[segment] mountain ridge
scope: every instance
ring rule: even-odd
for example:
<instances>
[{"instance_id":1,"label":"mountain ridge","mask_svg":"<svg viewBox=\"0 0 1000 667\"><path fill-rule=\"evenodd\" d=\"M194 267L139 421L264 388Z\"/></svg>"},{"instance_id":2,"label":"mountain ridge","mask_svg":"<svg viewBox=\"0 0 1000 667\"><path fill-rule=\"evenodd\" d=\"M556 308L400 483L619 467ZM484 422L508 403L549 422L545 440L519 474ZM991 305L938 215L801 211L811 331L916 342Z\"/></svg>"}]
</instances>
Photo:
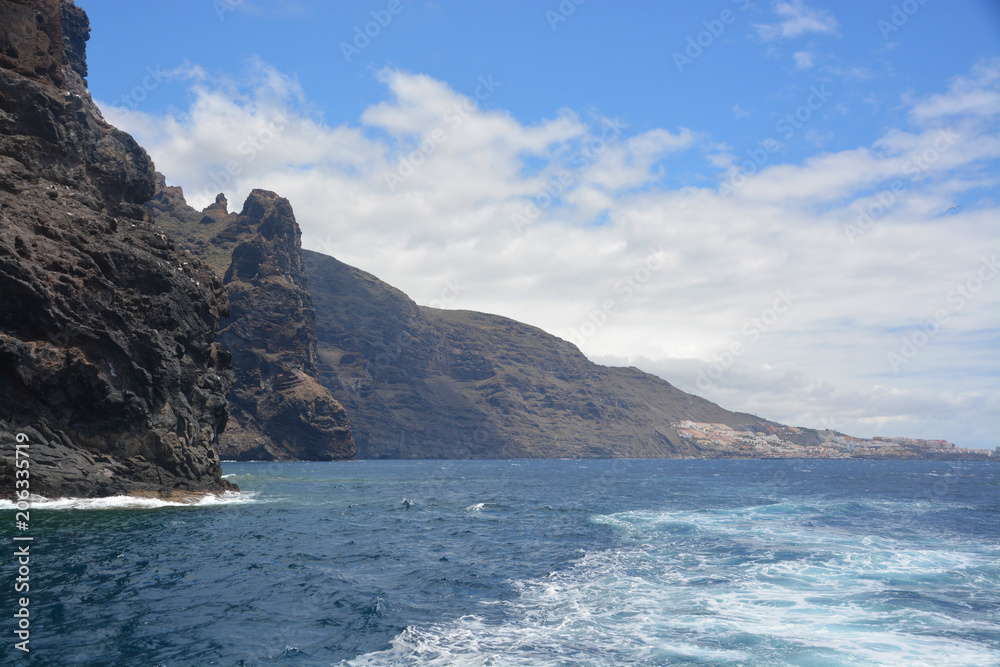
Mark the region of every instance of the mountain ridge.
<instances>
[{"instance_id":1,"label":"mountain ridge","mask_svg":"<svg viewBox=\"0 0 1000 667\"><path fill-rule=\"evenodd\" d=\"M603 367L588 360L575 345L527 324L497 315L419 306L402 292L369 274L330 257L305 250L305 263L317 311L317 331L321 363L319 377L350 414L361 458L430 458L694 457L716 454L682 438L670 424L674 421L695 417L763 432L781 426L749 414L733 413L635 368Z\"/></svg>"},{"instance_id":2,"label":"mountain ridge","mask_svg":"<svg viewBox=\"0 0 1000 667\"><path fill-rule=\"evenodd\" d=\"M904 438L857 438L834 431L788 426L750 414L730 411L634 367L605 366L589 361L574 344L527 324L499 315L422 306L375 276L320 253L304 250L305 263L316 308L321 380L350 414L360 458L811 458L986 459L991 453L959 448L945 441Z\"/></svg>"},{"instance_id":3,"label":"mountain ridge","mask_svg":"<svg viewBox=\"0 0 1000 667\"><path fill-rule=\"evenodd\" d=\"M749 414L730 411L634 367L603 366L587 359L577 346L530 325L499 315L422 306L378 277L320 253L302 249L298 235L293 243L302 255L302 278L312 304L316 350L309 372L344 409L351 426L357 458L748 458L771 457L927 458L982 458L945 442L902 439L863 440L835 432L787 426ZM157 221L222 272L229 289L238 284L240 253L235 250L238 241L254 237L254 231L226 209L224 194L200 213L185 204L180 188L166 186L161 178L156 195L148 205ZM260 458L298 458L277 445ZM247 393L238 377L233 396Z\"/></svg>"}]
</instances>

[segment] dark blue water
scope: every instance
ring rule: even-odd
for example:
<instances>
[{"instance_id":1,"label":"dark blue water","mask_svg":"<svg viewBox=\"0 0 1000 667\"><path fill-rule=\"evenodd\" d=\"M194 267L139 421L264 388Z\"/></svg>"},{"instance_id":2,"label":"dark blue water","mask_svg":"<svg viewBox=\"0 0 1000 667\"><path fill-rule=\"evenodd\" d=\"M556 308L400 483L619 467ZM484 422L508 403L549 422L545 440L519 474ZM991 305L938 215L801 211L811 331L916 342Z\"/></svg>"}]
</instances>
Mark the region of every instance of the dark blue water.
<instances>
[{"instance_id":1,"label":"dark blue water","mask_svg":"<svg viewBox=\"0 0 1000 667\"><path fill-rule=\"evenodd\" d=\"M122 501L37 503L32 512L31 664L51 665L1000 665L1000 473L993 462L737 461L566 461L434 462L371 461L351 463L225 464L224 470L245 493L222 502L198 506L124 507ZM13 648L13 557L2 566L4 665L25 661ZM11 546L13 512L2 511L2 538Z\"/></svg>"}]
</instances>

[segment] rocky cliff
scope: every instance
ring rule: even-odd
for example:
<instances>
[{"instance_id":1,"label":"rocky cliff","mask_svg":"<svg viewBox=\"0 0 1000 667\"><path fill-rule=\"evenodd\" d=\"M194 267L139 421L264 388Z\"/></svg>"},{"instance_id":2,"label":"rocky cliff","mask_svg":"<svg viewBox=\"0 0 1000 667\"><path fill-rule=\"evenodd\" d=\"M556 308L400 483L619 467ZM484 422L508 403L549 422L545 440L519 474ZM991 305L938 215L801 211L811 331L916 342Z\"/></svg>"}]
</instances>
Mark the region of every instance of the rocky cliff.
<instances>
[{"instance_id":1,"label":"rocky cliff","mask_svg":"<svg viewBox=\"0 0 1000 667\"><path fill-rule=\"evenodd\" d=\"M154 195L154 170L147 153L129 136L106 123L86 90L85 44L90 32L86 15L69 0L0 0L0 445L3 449L0 490L8 495L14 487L12 460L15 433L29 436L30 492L50 496L94 496L142 492L163 494L233 488L221 478L217 439L229 416L226 395L232 382L228 355L213 339L228 308L224 286L208 267L177 246L148 217L142 204Z\"/></svg>"},{"instance_id":2,"label":"rocky cliff","mask_svg":"<svg viewBox=\"0 0 1000 667\"><path fill-rule=\"evenodd\" d=\"M161 178L156 196L148 205L155 221L212 265L225 284L231 306L231 315L223 321L218 341L232 353L236 380L230 397L233 407L220 447L222 457L243 460L336 460L353 458L356 451L346 411L316 379L317 366L315 314L303 266L300 231L288 200L264 190L253 190L239 214L230 214L223 194L200 214L185 203L180 187L167 187Z\"/></svg>"},{"instance_id":3,"label":"rocky cliff","mask_svg":"<svg viewBox=\"0 0 1000 667\"><path fill-rule=\"evenodd\" d=\"M684 419L722 424L764 432L779 426L747 414L733 413L634 368L609 368L591 363L574 345L530 326L502 317L466 311L441 310L418 306L403 293L364 272L322 254L305 251L305 264L316 309L320 359L319 377L349 412L360 458L682 457L723 456L737 453L715 445L708 450L683 437L670 425Z\"/></svg>"}]
</instances>

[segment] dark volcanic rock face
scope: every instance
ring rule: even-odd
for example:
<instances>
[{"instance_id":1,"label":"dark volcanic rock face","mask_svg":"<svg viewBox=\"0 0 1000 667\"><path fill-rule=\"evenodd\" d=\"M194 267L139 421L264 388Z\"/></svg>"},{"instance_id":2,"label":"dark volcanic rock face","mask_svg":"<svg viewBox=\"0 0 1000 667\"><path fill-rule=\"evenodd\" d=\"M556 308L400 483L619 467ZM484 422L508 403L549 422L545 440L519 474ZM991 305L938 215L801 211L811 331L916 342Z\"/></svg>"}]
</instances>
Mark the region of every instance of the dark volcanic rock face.
<instances>
[{"instance_id":1,"label":"dark volcanic rock face","mask_svg":"<svg viewBox=\"0 0 1000 667\"><path fill-rule=\"evenodd\" d=\"M670 424L685 419L765 430L770 423L747 414L733 413L634 368L612 368L593 364L573 345L536 328L502 317L466 311L440 310L418 306L405 295L371 275L324 255L305 251L305 260L317 315L321 380L349 412L360 458L435 458L686 457L727 455L718 449L705 453L690 441L680 438Z\"/></svg>"},{"instance_id":2,"label":"dark volcanic rock face","mask_svg":"<svg viewBox=\"0 0 1000 667\"><path fill-rule=\"evenodd\" d=\"M315 314L302 263L301 234L289 202L272 192L255 189L247 199L240 214L228 214L226 199L221 195L200 214L186 204L180 189L160 183L156 197L147 205L158 222L212 264L222 274L231 305L231 316L225 320L218 341L232 353L236 381L230 397L234 407L221 442L221 456L241 460L333 460L354 458L356 450L346 412L316 378L317 364Z\"/></svg>"},{"instance_id":3,"label":"dark volcanic rock face","mask_svg":"<svg viewBox=\"0 0 1000 667\"><path fill-rule=\"evenodd\" d=\"M228 418L227 392L232 382L228 354L213 341L221 318L228 311L223 285L207 266L179 248L147 218L142 204L154 194L154 172L148 154L128 135L108 125L86 92L84 50L89 28L85 14L68 1L0 2L0 447L12 447L17 431L30 436L30 491L48 496L95 496L129 492L165 493L233 488L221 478L217 439ZM14 488L10 455L4 454L0 492Z\"/></svg>"}]
</instances>

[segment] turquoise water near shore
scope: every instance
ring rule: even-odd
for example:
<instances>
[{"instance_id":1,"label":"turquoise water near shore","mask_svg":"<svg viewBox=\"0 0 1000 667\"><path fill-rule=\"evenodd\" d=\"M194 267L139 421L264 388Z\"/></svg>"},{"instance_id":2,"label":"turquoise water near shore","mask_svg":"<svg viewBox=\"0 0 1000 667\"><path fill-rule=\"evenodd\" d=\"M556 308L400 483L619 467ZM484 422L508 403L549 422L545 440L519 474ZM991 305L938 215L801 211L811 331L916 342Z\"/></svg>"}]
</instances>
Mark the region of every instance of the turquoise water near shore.
<instances>
[{"instance_id":1,"label":"turquoise water near shore","mask_svg":"<svg viewBox=\"0 0 1000 667\"><path fill-rule=\"evenodd\" d=\"M226 463L223 471L243 492L200 506L112 501L36 502L33 511L31 664L189 665L1000 665L1000 472L994 462L753 461L617 461L365 461L346 463ZM13 512L2 511L4 541L11 545ZM2 590L13 591L15 568L2 567ZM19 660L7 631L5 661Z\"/></svg>"}]
</instances>

